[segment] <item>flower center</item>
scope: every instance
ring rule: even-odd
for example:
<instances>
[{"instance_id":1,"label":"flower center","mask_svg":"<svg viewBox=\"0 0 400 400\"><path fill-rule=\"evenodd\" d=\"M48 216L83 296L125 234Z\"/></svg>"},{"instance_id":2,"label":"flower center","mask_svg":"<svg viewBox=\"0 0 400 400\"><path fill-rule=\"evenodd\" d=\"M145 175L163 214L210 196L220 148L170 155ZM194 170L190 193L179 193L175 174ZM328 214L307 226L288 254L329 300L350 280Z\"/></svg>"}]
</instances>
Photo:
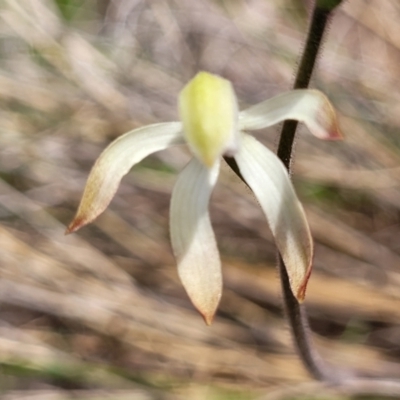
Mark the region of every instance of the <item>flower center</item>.
<instances>
[{"instance_id":1,"label":"flower center","mask_svg":"<svg viewBox=\"0 0 400 400\"><path fill-rule=\"evenodd\" d=\"M205 72L199 72L182 90L179 97L179 113L183 124L184 136L191 150L198 159L207 167L211 167L219 157L226 153L233 154L237 151L238 145L238 131L237 127L238 119L238 110L236 97L231 83L227 80L221 77Z\"/></svg>"}]
</instances>

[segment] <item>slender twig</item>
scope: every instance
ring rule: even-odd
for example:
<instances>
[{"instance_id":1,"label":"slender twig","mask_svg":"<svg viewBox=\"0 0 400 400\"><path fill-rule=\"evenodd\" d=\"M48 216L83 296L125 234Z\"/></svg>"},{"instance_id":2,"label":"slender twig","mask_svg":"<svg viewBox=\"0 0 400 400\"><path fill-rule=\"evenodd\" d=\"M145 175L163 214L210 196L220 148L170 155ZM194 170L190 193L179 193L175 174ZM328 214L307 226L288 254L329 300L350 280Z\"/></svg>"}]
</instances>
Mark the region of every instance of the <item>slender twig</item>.
<instances>
[{"instance_id":1,"label":"slender twig","mask_svg":"<svg viewBox=\"0 0 400 400\"><path fill-rule=\"evenodd\" d=\"M329 17L332 11L332 10L327 9L316 6L313 13L304 51L301 60L294 84L294 89L302 89L308 87L318 53L321 46L323 35L326 29ZM298 122L293 120L288 120L284 122L280 137L280 140L277 153L278 156L282 161L290 172L290 164L294 141L295 134Z\"/></svg>"},{"instance_id":2,"label":"slender twig","mask_svg":"<svg viewBox=\"0 0 400 400\"><path fill-rule=\"evenodd\" d=\"M305 308L296 299L291 290L288 274L282 259L279 254L279 264L285 309L292 334L301 359L306 367L313 377L320 381L315 387L311 382L309 389L332 389L337 393L342 393L348 395L359 395L368 394L400 398L400 382L396 380L387 380L356 377L344 368L340 371L331 368L324 363L312 343L308 321ZM342 2L342 0L316 0L316 5L313 12L304 50L294 85L294 89L300 89L308 87L325 31L331 14L334 8ZM293 148L296 130L298 125L297 121L289 120L284 122L281 133L277 154L290 174ZM246 183L233 157L224 157L231 169ZM276 393L276 396L269 394L264 400L285 398L285 393ZM300 387L300 393L305 394L305 387Z\"/></svg>"},{"instance_id":3,"label":"slender twig","mask_svg":"<svg viewBox=\"0 0 400 400\"><path fill-rule=\"evenodd\" d=\"M308 321L305 309L294 296L291 290L288 274L283 261L279 255L279 266L285 307L292 334L302 360L310 373L317 379L333 386L336 391L352 395L373 394L392 397L399 395L400 387L400 382L396 380L386 380L365 378L361 377L357 378L352 376L353 374L344 368L340 371L328 367L320 357L312 343ZM294 85L294 89L302 89L308 87L322 41L331 12L342 0L317 0L310 26L304 51ZM286 167L289 173L291 172L291 164L294 141L298 121L289 120L284 122L281 133L277 154Z\"/></svg>"},{"instance_id":4,"label":"slender twig","mask_svg":"<svg viewBox=\"0 0 400 400\"><path fill-rule=\"evenodd\" d=\"M300 356L304 364L308 370L316 379L326 381L336 381L338 377L325 365L313 346L311 340L306 312L304 308L293 295L290 285L287 271L280 254L279 256L279 266L285 309L288 320L294 340ZM310 80L322 41L323 35L326 29L331 11L330 9L320 7L316 4L312 17L308 33L305 47L300 64L294 85L294 89L307 88L309 84ZM291 161L295 135L298 122L292 120L288 120L283 123L277 154L287 168L289 173L291 172Z\"/></svg>"},{"instance_id":5,"label":"slender twig","mask_svg":"<svg viewBox=\"0 0 400 400\"><path fill-rule=\"evenodd\" d=\"M304 364L312 375L317 379L329 382L336 382L337 378L322 361L311 342L307 317L305 311L294 296L290 287L289 278L284 264L279 254L279 264L283 293L285 310L294 340L298 349L300 356ZM295 89L308 87L317 56L332 8L320 7L317 3L313 13L304 51L302 57L294 85ZM287 120L284 124L282 129L278 151L278 156L283 162L290 174L290 164L294 141L295 133L297 126L297 121ZM247 184L243 178L236 162L234 158L225 156L224 159L234 172Z\"/></svg>"}]
</instances>

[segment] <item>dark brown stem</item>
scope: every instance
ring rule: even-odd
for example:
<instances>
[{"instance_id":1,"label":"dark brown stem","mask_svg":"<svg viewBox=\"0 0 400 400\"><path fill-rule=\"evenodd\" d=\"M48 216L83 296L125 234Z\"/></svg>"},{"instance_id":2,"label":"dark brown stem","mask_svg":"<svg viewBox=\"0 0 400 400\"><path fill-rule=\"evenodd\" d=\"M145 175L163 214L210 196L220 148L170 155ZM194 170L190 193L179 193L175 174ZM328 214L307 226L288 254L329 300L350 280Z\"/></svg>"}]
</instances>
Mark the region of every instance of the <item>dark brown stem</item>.
<instances>
[{"instance_id":1,"label":"dark brown stem","mask_svg":"<svg viewBox=\"0 0 400 400\"><path fill-rule=\"evenodd\" d=\"M309 30L305 47L300 64L294 85L294 89L302 89L308 87L322 41L323 35L326 29L331 10L326 9L316 6L313 13ZM288 120L284 122L280 137L280 139L277 154L290 172L290 164L294 141L297 126L299 122L292 120Z\"/></svg>"},{"instance_id":2,"label":"dark brown stem","mask_svg":"<svg viewBox=\"0 0 400 400\"><path fill-rule=\"evenodd\" d=\"M336 380L332 373L323 363L311 342L307 317L304 309L293 295L290 287L288 274L280 255L279 257L279 265L286 313L293 337L299 352L302 361L309 371L316 379L331 382L335 382ZM329 16L331 11L317 5L314 10L307 38L306 44L294 85L295 89L308 87L317 56L321 45L323 35L327 25ZM285 121L282 130L278 151L278 157L283 161L290 174L290 164L297 122L298 121ZM223 157L234 172L246 183L242 176L234 158L228 157Z\"/></svg>"},{"instance_id":3,"label":"dark brown stem","mask_svg":"<svg viewBox=\"0 0 400 400\"><path fill-rule=\"evenodd\" d=\"M288 273L282 259L279 254L279 266L286 314L295 343L302 361L313 377L320 381L321 388L333 389L339 393L354 395L367 394L377 394L382 396L398 398L400 391L400 382L393 380L385 380L354 377L352 373L344 368L340 371L331 368L323 362L312 342L308 320L304 306L300 304L291 291ZM308 87L331 12L343 0L316 0L316 5L313 13L305 47L294 85L294 89L302 89ZM291 171L291 162L295 135L298 123L292 120L287 120L283 125L277 154L290 174ZM224 157L226 162L239 177L246 183L242 176L234 158ZM306 393L303 386L300 394ZM278 393L277 397L272 396L271 398L281 399Z\"/></svg>"},{"instance_id":4,"label":"dark brown stem","mask_svg":"<svg viewBox=\"0 0 400 400\"><path fill-rule=\"evenodd\" d=\"M311 339L309 326L307 316L304 307L300 305L298 301L294 296L291 290L288 274L282 259L279 254L279 267L281 278L285 310L293 337L300 356L304 364L308 370L316 379L328 382L337 382L338 378L335 373L328 368L323 362L313 345ZM323 35L326 29L331 10L317 6L316 6L313 13L304 51L294 85L294 89L305 88L308 86L322 41ZM290 174L290 166L296 129L297 127L297 121L289 120L284 122L280 138L278 150L278 156L282 161ZM225 160L235 173L246 183L241 175L235 160L230 157L224 157Z\"/></svg>"},{"instance_id":5,"label":"dark brown stem","mask_svg":"<svg viewBox=\"0 0 400 400\"><path fill-rule=\"evenodd\" d=\"M279 266L285 309L288 320L294 340L300 356L304 364L313 377L319 380L333 382L337 380L332 371L325 365L315 349L311 340L309 325L305 309L294 296L290 286L288 274L282 258L279 255ZM308 87L322 41L323 36L327 26L331 10L316 5L313 13L305 47L300 64L294 85L294 89L300 89ZM295 135L298 122L292 120L288 120L283 123L277 154L284 164L290 174L291 171L291 162Z\"/></svg>"}]
</instances>

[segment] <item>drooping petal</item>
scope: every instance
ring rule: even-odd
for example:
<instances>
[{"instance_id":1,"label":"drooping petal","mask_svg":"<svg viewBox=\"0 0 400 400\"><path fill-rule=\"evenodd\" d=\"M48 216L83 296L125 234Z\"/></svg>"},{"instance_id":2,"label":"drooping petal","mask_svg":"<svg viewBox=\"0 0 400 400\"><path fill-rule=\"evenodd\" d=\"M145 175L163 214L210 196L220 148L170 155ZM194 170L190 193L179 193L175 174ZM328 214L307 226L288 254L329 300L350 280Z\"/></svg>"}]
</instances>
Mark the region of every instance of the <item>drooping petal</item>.
<instances>
[{"instance_id":1,"label":"drooping petal","mask_svg":"<svg viewBox=\"0 0 400 400\"><path fill-rule=\"evenodd\" d=\"M170 231L172 247L177 260L179 276L193 304L203 316L206 323L210 325L221 297L222 285L221 264L218 249L209 216L208 207L210 196L219 174L219 164L218 160L210 170L194 157L180 174L173 190L170 209Z\"/></svg>"},{"instance_id":2,"label":"drooping petal","mask_svg":"<svg viewBox=\"0 0 400 400\"><path fill-rule=\"evenodd\" d=\"M187 142L192 152L206 166L211 167L214 163L221 155L226 153L233 154L237 149L239 136L237 128L238 120L238 109L236 97L231 83L222 77L205 72L200 72L184 87L179 96L179 111L183 126L183 131Z\"/></svg>"},{"instance_id":3,"label":"drooping petal","mask_svg":"<svg viewBox=\"0 0 400 400\"><path fill-rule=\"evenodd\" d=\"M112 199L123 176L127 174L132 167L134 165L150 154L164 149L174 144L185 143L181 133L182 125L180 122L169 122L150 125L133 130L121 136L111 143L100 155L92 169L86 184L79 208L76 215L71 223L68 227L66 233L71 233L94 220L108 205Z\"/></svg>"},{"instance_id":4,"label":"drooping petal","mask_svg":"<svg viewBox=\"0 0 400 400\"><path fill-rule=\"evenodd\" d=\"M239 125L241 130L252 130L265 128L289 119L297 120L304 123L315 136L322 139L331 140L337 140L343 138L338 125L336 113L332 105L324 94L317 90L307 89L303 90L295 90L285 93L253 106L241 112L239 116Z\"/></svg>"},{"instance_id":5,"label":"drooping petal","mask_svg":"<svg viewBox=\"0 0 400 400\"><path fill-rule=\"evenodd\" d=\"M250 135L243 135L241 149L235 157L242 175L254 193L260 204L268 221L272 233L275 239L277 247L285 263L293 293L300 302L304 299L307 282L311 271L313 251L313 244L309 228L303 208L297 197L287 172L285 168L276 155Z\"/></svg>"}]
</instances>

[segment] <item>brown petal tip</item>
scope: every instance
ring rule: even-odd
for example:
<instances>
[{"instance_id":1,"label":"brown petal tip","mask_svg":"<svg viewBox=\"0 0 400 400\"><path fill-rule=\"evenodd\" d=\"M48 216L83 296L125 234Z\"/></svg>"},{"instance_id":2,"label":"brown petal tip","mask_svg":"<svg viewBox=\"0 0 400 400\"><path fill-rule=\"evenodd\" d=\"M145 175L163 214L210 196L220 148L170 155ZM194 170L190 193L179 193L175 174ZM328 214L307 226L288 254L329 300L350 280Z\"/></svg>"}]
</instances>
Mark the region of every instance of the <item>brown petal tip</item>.
<instances>
[{"instance_id":1,"label":"brown petal tip","mask_svg":"<svg viewBox=\"0 0 400 400\"><path fill-rule=\"evenodd\" d=\"M192 301L193 304L198 312L199 312L207 326L211 325L214 319L220 299L221 295L221 293L220 292L216 300L214 298L214 301L210 304L211 303L206 304L206 307L203 303L201 307L199 307L199 304L197 304Z\"/></svg>"},{"instance_id":2,"label":"brown petal tip","mask_svg":"<svg viewBox=\"0 0 400 400\"><path fill-rule=\"evenodd\" d=\"M342 140L344 138L339 125L338 116L334 108L325 95L323 95L325 100L321 108L321 112L317 114L317 120L320 125L324 127L327 133L326 135L321 136L321 138L331 141Z\"/></svg>"},{"instance_id":3,"label":"brown petal tip","mask_svg":"<svg viewBox=\"0 0 400 400\"><path fill-rule=\"evenodd\" d=\"M309 268L306 276L300 287L299 287L295 296L299 303L303 303L303 302L305 299L306 292L308 284L309 279L311 275L312 270L312 266L309 267Z\"/></svg>"},{"instance_id":4,"label":"brown petal tip","mask_svg":"<svg viewBox=\"0 0 400 400\"><path fill-rule=\"evenodd\" d=\"M202 314L202 316L207 326L210 326L212 324L214 317L215 314L210 315Z\"/></svg>"},{"instance_id":5,"label":"brown petal tip","mask_svg":"<svg viewBox=\"0 0 400 400\"><path fill-rule=\"evenodd\" d=\"M297 293L296 298L297 299L299 303L303 303L304 299L305 299L306 289L306 285L305 285L301 287Z\"/></svg>"},{"instance_id":6,"label":"brown petal tip","mask_svg":"<svg viewBox=\"0 0 400 400\"><path fill-rule=\"evenodd\" d=\"M344 137L339 127L339 125L336 117L335 116L335 120L333 124L332 123L332 128L329 133L329 137L328 140L334 141L343 140L344 138Z\"/></svg>"},{"instance_id":7,"label":"brown petal tip","mask_svg":"<svg viewBox=\"0 0 400 400\"><path fill-rule=\"evenodd\" d=\"M87 222L82 218L74 218L74 220L70 223L65 232L65 235L68 235L75 232L85 225L86 225Z\"/></svg>"}]
</instances>

